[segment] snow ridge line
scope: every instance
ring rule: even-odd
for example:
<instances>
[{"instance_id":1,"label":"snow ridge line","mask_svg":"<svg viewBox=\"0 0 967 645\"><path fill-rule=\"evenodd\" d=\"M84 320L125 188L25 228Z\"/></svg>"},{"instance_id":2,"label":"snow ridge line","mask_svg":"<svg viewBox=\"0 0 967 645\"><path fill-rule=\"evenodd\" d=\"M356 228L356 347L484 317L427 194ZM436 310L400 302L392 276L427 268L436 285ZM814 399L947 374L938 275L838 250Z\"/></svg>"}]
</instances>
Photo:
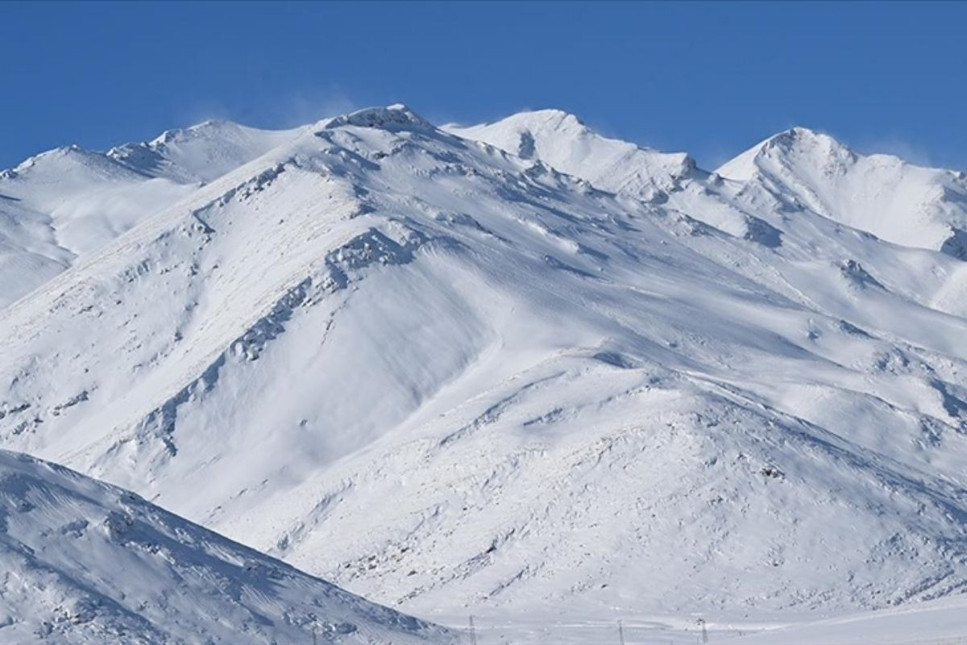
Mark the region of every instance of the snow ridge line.
<instances>
[{"instance_id":1,"label":"snow ridge line","mask_svg":"<svg viewBox=\"0 0 967 645\"><path fill-rule=\"evenodd\" d=\"M269 311L260 317L239 336L192 380L142 419L136 426L134 437L140 444L151 437L162 442L167 458L177 456L177 447L173 439L179 407L208 394L217 384L221 368L231 359L253 361L258 360L269 344L281 335L299 307L316 305L324 298L345 289L370 267L407 264L414 259L416 251L432 238L418 231L409 228L403 242L397 242L375 227L371 227L339 248L328 253L324 261L325 270L319 275L310 275L288 290L274 303Z\"/></svg>"}]
</instances>

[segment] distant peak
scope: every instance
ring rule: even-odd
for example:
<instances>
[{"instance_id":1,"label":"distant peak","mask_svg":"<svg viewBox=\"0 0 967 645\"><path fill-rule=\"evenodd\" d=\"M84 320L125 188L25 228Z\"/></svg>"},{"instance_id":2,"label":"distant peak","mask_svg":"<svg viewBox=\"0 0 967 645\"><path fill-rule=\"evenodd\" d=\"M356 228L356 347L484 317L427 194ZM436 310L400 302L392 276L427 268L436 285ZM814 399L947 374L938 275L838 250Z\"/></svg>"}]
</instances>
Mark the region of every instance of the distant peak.
<instances>
[{"instance_id":1,"label":"distant peak","mask_svg":"<svg viewBox=\"0 0 967 645\"><path fill-rule=\"evenodd\" d=\"M510 123L525 129L539 129L562 130L574 129L586 130L587 126L574 114L558 109L544 109L519 112L497 122Z\"/></svg>"},{"instance_id":2,"label":"distant peak","mask_svg":"<svg viewBox=\"0 0 967 645\"><path fill-rule=\"evenodd\" d=\"M531 117L537 119L542 119L548 121L567 122L571 122L583 125L583 122L575 114L554 108L547 108L536 110L528 110L517 113L515 116Z\"/></svg>"},{"instance_id":3,"label":"distant peak","mask_svg":"<svg viewBox=\"0 0 967 645\"><path fill-rule=\"evenodd\" d=\"M198 129L215 127L236 126L237 124L231 121L215 118L217 119L208 119L190 127L187 129Z\"/></svg>"},{"instance_id":4,"label":"distant peak","mask_svg":"<svg viewBox=\"0 0 967 645\"><path fill-rule=\"evenodd\" d=\"M18 173L23 172L37 165L52 162L57 163L57 160L70 160L74 163L87 164L96 163L102 160L103 154L96 152L90 151L75 144L71 144L44 151L26 159L8 172L8 176L14 176Z\"/></svg>"},{"instance_id":5,"label":"distant peak","mask_svg":"<svg viewBox=\"0 0 967 645\"><path fill-rule=\"evenodd\" d=\"M826 133L800 126L794 126L764 140L723 165L716 170L717 174L728 179L746 181L753 177L767 159L780 160L788 160L792 158L807 158L820 165L853 163L857 159L856 154L845 145Z\"/></svg>"},{"instance_id":6,"label":"distant peak","mask_svg":"<svg viewBox=\"0 0 967 645\"><path fill-rule=\"evenodd\" d=\"M324 129L332 129L344 126L350 126L376 128L392 131L405 130L427 130L435 128L432 124L403 104L393 104L385 107L371 107L333 118L325 122Z\"/></svg>"},{"instance_id":7,"label":"distant peak","mask_svg":"<svg viewBox=\"0 0 967 645\"><path fill-rule=\"evenodd\" d=\"M802 126L793 126L783 133L781 133L792 137L811 138L826 137L827 135L818 131Z\"/></svg>"},{"instance_id":8,"label":"distant peak","mask_svg":"<svg viewBox=\"0 0 967 645\"><path fill-rule=\"evenodd\" d=\"M84 154L88 152L76 144L70 144L65 146L61 146L47 151L42 152L35 156L35 158L39 158L43 157L61 155L75 154L79 153Z\"/></svg>"},{"instance_id":9,"label":"distant peak","mask_svg":"<svg viewBox=\"0 0 967 645\"><path fill-rule=\"evenodd\" d=\"M831 136L827 134L801 126L795 126L787 130L779 133L765 140L763 144L775 147L781 147L788 148L800 146L819 146L831 149L847 148L846 146Z\"/></svg>"},{"instance_id":10,"label":"distant peak","mask_svg":"<svg viewBox=\"0 0 967 645\"><path fill-rule=\"evenodd\" d=\"M168 130L164 132L153 140L149 142L149 145L153 145L169 143L187 138L194 138L212 133L218 133L233 130L240 130L245 127L230 120L216 119L209 119L184 128L179 128Z\"/></svg>"}]
</instances>

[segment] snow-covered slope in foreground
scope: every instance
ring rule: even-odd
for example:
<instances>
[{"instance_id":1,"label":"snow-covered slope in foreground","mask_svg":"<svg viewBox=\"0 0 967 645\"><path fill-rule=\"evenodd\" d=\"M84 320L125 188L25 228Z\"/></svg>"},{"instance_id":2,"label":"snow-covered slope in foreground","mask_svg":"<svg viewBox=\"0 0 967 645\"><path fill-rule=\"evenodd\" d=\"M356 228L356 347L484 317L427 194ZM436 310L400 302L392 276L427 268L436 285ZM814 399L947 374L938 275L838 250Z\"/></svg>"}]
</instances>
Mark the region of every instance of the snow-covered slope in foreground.
<instances>
[{"instance_id":1,"label":"snow-covered slope in foreground","mask_svg":"<svg viewBox=\"0 0 967 645\"><path fill-rule=\"evenodd\" d=\"M67 469L20 454L0 450L0 643L229 643L308 643L316 641L360 644L445 643L452 640L444 630L364 600L338 588L173 515L124 490L95 481Z\"/></svg>"},{"instance_id":2,"label":"snow-covered slope in foreground","mask_svg":"<svg viewBox=\"0 0 967 645\"><path fill-rule=\"evenodd\" d=\"M559 119L562 129L533 127L534 150L510 150L440 130L400 105L325 120L179 199L0 313L0 435L5 445L58 461L136 491L181 515L376 600L419 612L465 613L467 608L736 613L867 609L951 594L967 589L967 274L964 262L933 249L889 243L756 178L726 178L689 167L656 177L648 191L636 182L603 188L598 163L620 149L639 177L651 176L652 159Z\"/></svg>"}]
</instances>

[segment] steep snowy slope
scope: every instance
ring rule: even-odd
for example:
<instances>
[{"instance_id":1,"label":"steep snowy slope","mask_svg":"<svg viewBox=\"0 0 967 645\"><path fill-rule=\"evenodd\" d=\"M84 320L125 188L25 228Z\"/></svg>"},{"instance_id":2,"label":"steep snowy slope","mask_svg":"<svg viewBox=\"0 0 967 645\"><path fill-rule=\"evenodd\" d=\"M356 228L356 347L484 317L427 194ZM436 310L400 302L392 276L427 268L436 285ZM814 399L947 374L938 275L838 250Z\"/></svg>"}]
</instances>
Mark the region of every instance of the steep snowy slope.
<instances>
[{"instance_id":1,"label":"steep snowy slope","mask_svg":"<svg viewBox=\"0 0 967 645\"><path fill-rule=\"evenodd\" d=\"M764 141L718 169L719 176L743 182L743 190L768 192L796 202L824 216L898 244L940 250L961 259L967 259L967 177L961 172L919 167L889 155L859 155L830 137L804 128L794 128Z\"/></svg>"},{"instance_id":2,"label":"steep snowy slope","mask_svg":"<svg viewBox=\"0 0 967 645\"><path fill-rule=\"evenodd\" d=\"M448 633L418 620L368 602L173 515L124 490L96 482L64 468L10 452L0 452L0 643L224 643L313 642L313 631L321 642L358 643L451 643Z\"/></svg>"},{"instance_id":3,"label":"steep snowy slope","mask_svg":"<svg viewBox=\"0 0 967 645\"><path fill-rule=\"evenodd\" d=\"M597 135L574 116L554 109L517 114L495 123L472 126L446 126L447 130L464 137L482 141L529 159L539 159L559 170L587 180L598 188L656 201L688 199L688 205L695 206L695 192L704 195L724 178L737 182L729 188L742 200L759 204L766 200L781 203L786 210L807 210L897 244L939 250L962 259L967 258L967 176L962 172L919 167L887 154L859 155L829 136L798 127L771 137L718 168L710 183L701 180L704 174L687 155L663 153ZM747 217L707 204L688 214L732 234L757 234L755 222L748 228Z\"/></svg>"},{"instance_id":4,"label":"steep snowy slope","mask_svg":"<svg viewBox=\"0 0 967 645\"><path fill-rule=\"evenodd\" d=\"M453 125L445 126L445 130L462 137L485 142L510 152L524 159L539 159L563 172L584 178L603 190L633 194L645 197L653 196L659 190L670 188L695 169L694 161L683 153L665 153L637 146L627 142L604 137L591 130L571 114L554 109L520 113L494 123L467 127Z\"/></svg>"},{"instance_id":5,"label":"steep snowy slope","mask_svg":"<svg viewBox=\"0 0 967 645\"><path fill-rule=\"evenodd\" d=\"M0 434L5 445L39 454L138 491L189 518L375 599L417 611L461 612L466 607L588 607L652 612L846 610L940 596L967 589L967 346L967 321L956 300L964 264L948 254L891 244L777 193L689 168L656 172L653 189L607 187L581 164L555 169L561 159L588 159L584 130L548 137L556 162L540 159L537 135L530 159L440 130L399 105L320 122L247 164L206 184L0 313Z\"/></svg>"},{"instance_id":6,"label":"steep snowy slope","mask_svg":"<svg viewBox=\"0 0 967 645\"><path fill-rule=\"evenodd\" d=\"M49 151L28 159L14 169L0 172L0 307L6 306L74 263L78 256L86 255L195 190L199 184L215 178L259 156L278 145L295 137L298 131L261 131L227 122L207 122L191 128L166 132L150 143L127 144L104 153L88 151L72 146Z\"/></svg>"},{"instance_id":7,"label":"steep snowy slope","mask_svg":"<svg viewBox=\"0 0 967 645\"><path fill-rule=\"evenodd\" d=\"M272 149L297 137L301 129L273 131L261 130L222 120L211 120L188 128L166 131L151 142L131 143L113 148L107 152L107 156L127 166L154 177L164 177L179 183L209 182L260 156Z\"/></svg>"}]
</instances>

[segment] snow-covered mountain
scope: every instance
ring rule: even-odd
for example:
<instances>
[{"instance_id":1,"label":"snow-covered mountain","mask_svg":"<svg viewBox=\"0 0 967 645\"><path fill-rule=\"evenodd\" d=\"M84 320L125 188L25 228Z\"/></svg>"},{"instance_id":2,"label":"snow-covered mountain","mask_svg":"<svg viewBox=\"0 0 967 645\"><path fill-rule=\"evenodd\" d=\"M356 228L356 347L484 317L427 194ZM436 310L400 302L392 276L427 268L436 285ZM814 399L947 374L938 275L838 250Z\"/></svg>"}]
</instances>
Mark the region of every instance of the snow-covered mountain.
<instances>
[{"instance_id":1,"label":"snow-covered mountain","mask_svg":"<svg viewBox=\"0 0 967 645\"><path fill-rule=\"evenodd\" d=\"M528 160L540 160L563 172L585 179L600 189L650 198L658 191L674 187L695 170L695 162L684 153L665 153L640 147L627 142L604 137L591 130L574 116L559 110L540 110L532 112L522 112L495 123L464 127L454 125L444 126L447 131L469 139L484 141Z\"/></svg>"},{"instance_id":2,"label":"snow-covered mountain","mask_svg":"<svg viewBox=\"0 0 967 645\"><path fill-rule=\"evenodd\" d=\"M7 643L226 643L313 642L313 632L318 642L365 643L448 643L453 638L441 629L371 603L173 515L124 490L95 481L67 469L20 454L0 450L0 641Z\"/></svg>"},{"instance_id":3,"label":"snow-covered mountain","mask_svg":"<svg viewBox=\"0 0 967 645\"><path fill-rule=\"evenodd\" d=\"M559 111L524 113L488 126L437 128L401 105L365 110L281 134L248 134L251 148L216 132L185 156L195 159L228 158L222 175L204 175L165 142L165 163L131 145L91 159L139 170L138 191L155 180L175 187L129 230L49 269L31 292L0 311L0 435L5 446L50 459L138 492L187 518L380 602L427 614L464 612L466 608L606 607L646 612L852 610L952 594L967 589L967 266L948 242L965 220L961 175L855 154L824 136L797 128L709 174L682 155L667 155L601 137ZM19 194L0 188L25 203L38 199L26 186ZM23 238L46 239L46 219Z\"/></svg>"},{"instance_id":4,"label":"snow-covered mountain","mask_svg":"<svg viewBox=\"0 0 967 645\"><path fill-rule=\"evenodd\" d=\"M750 193L760 191L778 194L821 215L897 244L938 250L967 261L967 177L964 173L913 166L892 155L859 155L829 136L801 128L792 128L757 145L716 170L720 176L742 182L744 190Z\"/></svg>"},{"instance_id":5,"label":"snow-covered mountain","mask_svg":"<svg viewBox=\"0 0 967 645\"><path fill-rule=\"evenodd\" d=\"M0 306L6 305L39 286L83 257L193 191L199 186L259 156L296 135L298 131L262 131L227 122L209 121L187 129L168 131L149 143L126 144L103 153L67 146L29 158L14 169L0 172Z\"/></svg>"}]
</instances>

